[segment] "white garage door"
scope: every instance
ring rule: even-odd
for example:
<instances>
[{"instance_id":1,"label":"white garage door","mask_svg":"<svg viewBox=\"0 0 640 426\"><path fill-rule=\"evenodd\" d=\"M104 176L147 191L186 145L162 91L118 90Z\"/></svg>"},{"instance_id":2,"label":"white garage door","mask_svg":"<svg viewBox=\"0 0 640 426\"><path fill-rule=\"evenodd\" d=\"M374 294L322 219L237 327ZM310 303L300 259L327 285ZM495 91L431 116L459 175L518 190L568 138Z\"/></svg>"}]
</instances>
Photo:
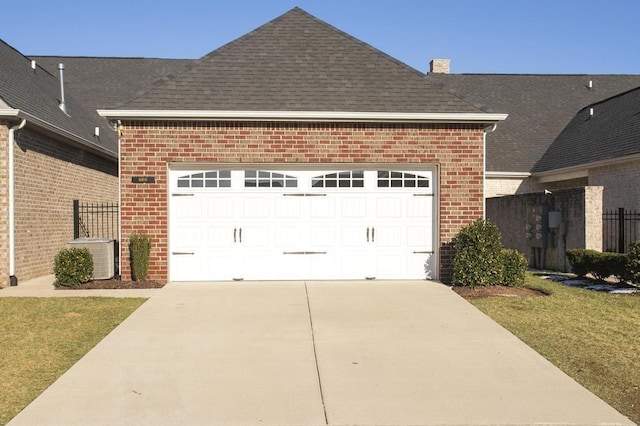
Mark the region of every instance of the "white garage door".
<instances>
[{"instance_id":1,"label":"white garage door","mask_svg":"<svg viewBox=\"0 0 640 426\"><path fill-rule=\"evenodd\" d=\"M170 277L172 281L235 280L354 279L417 279L434 278L434 268L433 171L359 170L320 171L316 170L171 170L170 175Z\"/></svg>"}]
</instances>

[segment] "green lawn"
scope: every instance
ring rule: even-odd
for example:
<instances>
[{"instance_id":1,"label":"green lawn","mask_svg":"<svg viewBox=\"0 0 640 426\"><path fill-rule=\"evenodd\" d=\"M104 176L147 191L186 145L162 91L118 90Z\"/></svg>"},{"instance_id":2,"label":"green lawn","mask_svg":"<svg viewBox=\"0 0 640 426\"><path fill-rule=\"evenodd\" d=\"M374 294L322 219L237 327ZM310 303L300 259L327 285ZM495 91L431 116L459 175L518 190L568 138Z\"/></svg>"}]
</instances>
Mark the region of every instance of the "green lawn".
<instances>
[{"instance_id":1,"label":"green lawn","mask_svg":"<svg viewBox=\"0 0 640 426\"><path fill-rule=\"evenodd\" d=\"M0 389L0 424L5 424L18 413L143 303L147 299L115 298L0 298Z\"/></svg>"},{"instance_id":2,"label":"green lawn","mask_svg":"<svg viewBox=\"0 0 640 426\"><path fill-rule=\"evenodd\" d=\"M529 275L527 279L527 286L542 289L551 295L544 297L509 298L498 297L472 300L473 304L510 331L588 389L635 422L640 424L640 295L614 295L568 287Z\"/></svg>"}]
</instances>

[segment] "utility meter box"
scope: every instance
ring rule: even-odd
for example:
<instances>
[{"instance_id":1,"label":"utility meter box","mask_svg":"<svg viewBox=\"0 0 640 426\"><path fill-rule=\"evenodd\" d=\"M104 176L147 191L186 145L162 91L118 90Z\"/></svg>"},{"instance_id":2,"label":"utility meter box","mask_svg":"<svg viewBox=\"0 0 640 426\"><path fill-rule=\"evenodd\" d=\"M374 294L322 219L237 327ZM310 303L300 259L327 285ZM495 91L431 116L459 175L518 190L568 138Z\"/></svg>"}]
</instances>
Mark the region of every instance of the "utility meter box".
<instances>
[{"instance_id":1,"label":"utility meter box","mask_svg":"<svg viewBox=\"0 0 640 426\"><path fill-rule=\"evenodd\" d=\"M525 236L529 247L538 248L543 248L547 247L547 241L549 229L549 217L548 206L544 205L531 207L525 227Z\"/></svg>"}]
</instances>

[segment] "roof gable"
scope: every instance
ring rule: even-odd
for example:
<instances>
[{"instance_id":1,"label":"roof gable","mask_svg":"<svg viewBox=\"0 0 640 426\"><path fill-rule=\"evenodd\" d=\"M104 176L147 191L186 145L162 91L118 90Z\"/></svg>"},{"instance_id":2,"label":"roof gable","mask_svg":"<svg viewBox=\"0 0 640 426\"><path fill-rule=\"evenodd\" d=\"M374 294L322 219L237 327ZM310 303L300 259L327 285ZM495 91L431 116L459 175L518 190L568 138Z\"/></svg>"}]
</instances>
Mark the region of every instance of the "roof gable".
<instances>
[{"instance_id":1,"label":"roof gable","mask_svg":"<svg viewBox=\"0 0 640 426\"><path fill-rule=\"evenodd\" d=\"M203 57L192 68L173 79L157 86L122 107L129 110L217 110L240 111L360 111L383 112L439 112L476 113L481 109L464 102L441 87L426 80L423 74L295 7L285 14Z\"/></svg>"},{"instance_id":2,"label":"roof gable","mask_svg":"<svg viewBox=\"0 0 640 426\"><path fill-rule=\"evenodd\" d=\"M37 125L64 138L72 139L100 152L109 153L113 158L117 153L117 143L116 134L104 119L100 118L95 110L90 110L75 100L71 94L65 91L65 101L67 113L63 112L59 107L61 94L59 80L41 67L31 68L31 61L16 50L0 40L0 99L11 109L17 111L17 117L26 118L28 123ZM100 137L94 137L95 127L100 127Z\"/></svg>"},{"instance_id":3,"label":"roof gable","mask_svg":"<svg viewBox=\"0 0 640 426\"><path fill-rule=\"evenodd\" d=\"M640 75L566 75L522 74L518 75L506 74L429 74L429 78L439 82L469 102L475 103L489 110L497 110L508 113L509 117L498 125L496 131L487 135L487 172L531 172L533 167L578 111L587 105L640 86Z\"/></svg>"},{"instance_id":4,"label":"roof gable","mask_svg":"<svg viewBox=\"0 0 640 426\"><path fill-rule=\"evenodd\" d=\"M535 173L556 170L640 154L640 87L597 103L589 105L578 112L551 145L532 170Z\"/></svg>"}]
</instances>

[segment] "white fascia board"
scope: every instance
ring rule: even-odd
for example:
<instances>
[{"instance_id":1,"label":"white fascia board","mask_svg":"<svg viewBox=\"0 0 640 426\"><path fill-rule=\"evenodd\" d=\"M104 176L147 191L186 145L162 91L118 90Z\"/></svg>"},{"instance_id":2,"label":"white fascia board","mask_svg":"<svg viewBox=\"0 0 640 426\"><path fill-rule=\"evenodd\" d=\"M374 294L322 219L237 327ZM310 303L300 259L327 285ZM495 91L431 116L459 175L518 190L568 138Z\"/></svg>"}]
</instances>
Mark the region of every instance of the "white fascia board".
<instances>
[{"instance_id":1,"label":"white fascia board","mask_svg":"<svg viewBox=\"0 0 640 426\"><path fill-rule=\"evenodd\" d=\"M61 136L93 150L102 155L112 159L116 159L117 155L98 144L68 131L19 109L12 109L8 110L0 110L0 117L13 117L21 119L26 119L27 123Z\"/></svg>"},{"instance_id":2,"label":"white fascia board","mask_svg":"<svg viewBox=\"0 0 640 426\"><path fill-rule=\"evenodd\" d=\"M536 178L542 183L578 178L587 177L589 173L589 169L614 165L632 161L640 160L640 153L631 155L609 159L559 169L543 172L535 173L531 175Z\"/></svg>"},{"instance_id":3,"label":"white fascia board","mask_svg":"<svg viewBox=\"0 0 640 426\"><path fill-rule=\"evenodd\" d=\"M502 178L506 179L511 178L517 178L522 179L527 178L531 176L531 173L527 172L506 172L492 171L488 171L486 172L485 173L485 177L490 178Z\"/></svg>"},{"instance_id":4,"label":"white fascia board","mask_svg":"<svg viewBox=\"0 0 640 426\"><path fill-rule=\"evenodd\" d=\"M478 113L403 113L381 112L347 112L315 111L227 111L205 110L98 110L98 114L109 119L168 120L199 120L222 121L228 120L239 121L294 121L359 122L423 122L446 123L494 123L503 121L507 118L508 114Z\"/></svg>"}]
</instances>

